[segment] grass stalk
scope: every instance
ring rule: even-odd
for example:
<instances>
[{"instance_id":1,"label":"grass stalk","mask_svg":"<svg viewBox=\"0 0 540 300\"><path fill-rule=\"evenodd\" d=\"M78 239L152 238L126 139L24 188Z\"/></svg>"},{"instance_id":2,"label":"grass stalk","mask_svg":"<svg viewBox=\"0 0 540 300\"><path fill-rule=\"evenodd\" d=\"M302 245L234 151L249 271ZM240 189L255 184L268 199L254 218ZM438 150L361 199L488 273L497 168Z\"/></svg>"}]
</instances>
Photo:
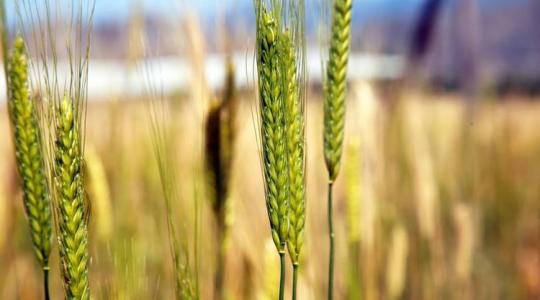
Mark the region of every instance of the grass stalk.
<instances>
[{"instance_id":1,"label":"grass stalk","mask_svg":"<svg viewBox=\"0 0 540 300\"><path fill-rule=\"evenodd\" d=\"M279 300L283 300L284 299L285 289L285 281L286 277L285 272L286 268L285 261L285 252L279 252L280 260L280 276L279 295Z\"/></svg>"},{"instance_id":2,"label":"grass stalk","mask_svg":"<svg viewBox=\"0 0 540 300\"><path fill-rule=\"evenodd\" d=\"M43 282L44 294L44 298L45 300L49 300L50 299L49 286L49 269L48 267L43 269Z\"/></svg>"},{"instance_id":3,"label":"grass stalk","mask_svg":"<svg viewBox=\"0 0 540 300\"><path fill-rule=\"evenodd\" d=\"M361 234L360 235L361 226L360 222L361 214L361 204L362 168L360 150L360 144L359 137L357 136L349 140L347 148L347 164L345 168L346 178L347 229L348 259L349 260L347 274L347 297L351 299L357 299L361 298L361 277L359 261Z\"/></svg>"},{"instance_id":4,"label":"grass stalk","mask_svg":"<svg viewBox=\"0 0 540 300\"><path fill-rule=\"evenodd\" d=\"M294 264L293 267L293 286L292 295L292 299L295 300L297 299L297 291L298 273L299 266L298 264Z\"/></svg>"},{"instance_id":5,"label":"grass stalk","mask_svg":"<svg viewBox=\"0 0 540 300\"><path fill-rule=\"evenodd\" d=\"M328 186L328 200L327 204L328 214L328 219L329 241L329 258L328 279L328 299L333 299L334 270L334 263L335 247L333 221L333 184L331 181Z\"/></svg>"},{"instance_id":6,"label":"grass stalk","mask_svg":"<svg viewBox=\"0 0 540 300\"><path fill-rule=\"evenodd\" d=\"M195 179L193 194L194 203L193 212L194 220L187 223L188 216L187 209L179 221L175 220L175 204L183 201L178 184L180 177L177 167L178 163L176 155L178 149L174 137L176 133L171 121L175 112L166 98L152 83L152 65L148 64L143 67L145 86L145 91L148 101L146 109L148 114L152 148L157 164L164 203L169 247L170 254L173 266L173 273L175 293L175 298L179 300L187 299L188 300L199 299L199 250L199 212L199 184ZM188 236L193 236L194 242L190 246ZM192 253L194 255L193 259L189 258Z\"/></svg>"}]
</instances>

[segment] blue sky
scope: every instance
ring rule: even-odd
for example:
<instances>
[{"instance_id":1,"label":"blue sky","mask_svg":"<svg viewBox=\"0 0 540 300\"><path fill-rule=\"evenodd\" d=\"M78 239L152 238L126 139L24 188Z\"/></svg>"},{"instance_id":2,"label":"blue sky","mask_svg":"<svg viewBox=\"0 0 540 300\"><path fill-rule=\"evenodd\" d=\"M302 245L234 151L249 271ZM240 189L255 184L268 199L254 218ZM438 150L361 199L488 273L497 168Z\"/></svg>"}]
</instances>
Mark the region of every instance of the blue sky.
<instances>
[{"instance_id":1,"label":"blue sky","mask_svg":"<svg viewBox=\"0 0 540 300\"><path fill-rule=\"evenodd\" d=\"M252 6L252 0L138 0L139 3L144 3L144 9L149 14L157 13L160 14L177 14L188 7L194 8L195 10L204 15L212 15L216 12L221 10L227 5L231 7L239 6L244 8ZM137 0L100 0L96 0L96 20L115 18L123 19L128 16L130 8ZM354 0L356 5L362 6L367 10L374 13L381 11L389 12L393 10L399 11L408 8L412 9L425 0ZM316 0L308 0L307 5L318 2Z\"/></svg>"},{"instance_id":2,"label":"blue sky","mask_svg":"<svg viewBox=\"0 0 540 300\"><path fill-rule=\"evenodd\" d=\"M201 16L213 16L216 12L221 11L226 7L234 7L247 11L251 8L253 0L96 0L96 21L107 19L113 19L121 20L126 18L129 14L130 9L136 2L143 3L146 14L176 15L188 8L195 9ZM426 0L354 0L354 4L355 10L364 10L364 14L371 14L376 15L380 13L384 14L393 12L398 13L405 11L415 10L421 2ZM309 11L311 5L316 8L318 0L308 0L306 3Z\"/></svg>"},{"instance_id":3,"label":"blue sky","mask_svg":"<svg viewBox=\"0 0 540 300\"><path fill-rule=\"evenodd\" d=\"M177 14L188 6L196 9L200 14L210 16L216 12L222 10L224 6L234 7L251 8L253 0L96 0L96 17L98 20L102 18L124 18L128 15L130 6L137 1L144 4L145 10L149 13L172 14ZM426 0L353 0L354 4L355 10L364 11L363 15L369 14L370 15L398 13L416 11L421 3ZM484 5L522 2L528 0L477 0ZM316 6L319 0L307 0L306 3L309 11L309 6Z\"/></svg>"},{"instance_id":4,"label":"blue sky","mask_svg":"<svg viewBox=\"0 0 540 300\"><path fill-rule=\"evenodd\" d=\"M212 16L217 12L222 10L225 5L232 7L251 8L252 0L96 0L96 11L95 20L98 22L108 19L122 21L126 19L129 15L130 8L136 3L143 3L146 14L173 15L177 15L189 7L193 8L200 14L204 16ZM355 11L361 11L363 16L370 15L381 15L416 11L421 3L426 0L354 0L354 5ZM514 3L528 0L478 0L482 3ZM13 16L15 0L7 0L8 14ZM307 0L308 11L310 5L316 7L316 3L320 0Z\"/></svg>"}]
</instances>

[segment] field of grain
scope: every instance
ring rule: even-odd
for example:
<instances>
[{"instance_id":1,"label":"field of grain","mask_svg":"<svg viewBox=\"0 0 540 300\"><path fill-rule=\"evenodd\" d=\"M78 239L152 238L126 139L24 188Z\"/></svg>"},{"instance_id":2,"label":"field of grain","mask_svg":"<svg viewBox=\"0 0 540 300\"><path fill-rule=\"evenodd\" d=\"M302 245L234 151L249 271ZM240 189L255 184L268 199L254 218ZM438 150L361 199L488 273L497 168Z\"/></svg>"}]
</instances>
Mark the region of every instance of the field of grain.
<instances>
[{"instance_id":1,"label":"field of grain","mask_svg":"<svg viewBox=\"0 0 540 300\"><path fill-rule=\"evenodd\" d=\"M534 82L516 78L516 88L501 89L503 72L487 63L481 73L473 31L458 31L455 66L446 68L450 78L437 74L430 47L438 9L443 1L426 1L402 52L358 50L355 37L369 38L369 28L353 20L359 1L345 0L324 1L317 16L299 0L253 1L255 17L242 34L225 20L232 12L224 12L219 34L206 29L208 15L188 10L176 26L164 15L160 23L145 15L143 2L132 6L126 27L117 32L100 18L95 43L92 39L93 3L75 0L66 6L31 5L25 0L15 15L15 8L0 1L0 30L6 88L0 98L0 231L0 299L210 299L223 300L316 299L387 300L408 299L540 299L540 101ZM125 52L112 59L113 45L105 42L120 31ZM462 4L457 20L474 22L473 6ZM181 34L163 44L160 39L166 27ZM328 40L315 34L315 25L328 26ZM215 35L224 35L213 45L206 45ZM243 3L227 7L243 12ZM90 50L94 44L99 46L95 57Z\"/></svg>"},{"instance_id":2,"label":"field of grain","mask_svg":"<svg viewBox=\"0 0 540 300\"><path fill-rule=\"evenodd\" d=\"M539 295L539 269L540 157L540 106L531 99L518 99L504 103L482 102L471 119L467 121L464 107L456 96L438 96L415 93L404 94L400 103L391 108L384 106L373 84L351 82L343 174L336 183L335 208L337 250L336 295L339 299L358 292L366 299L533 299ZM92 206L90 233L92 295L97 299L160 299L173 297L173 285L163 203L157 166L152 151L146 106L138 101L91 102L88 108L86 149L89 187L87 192ZM252 90L240 95L238 136L234 151L231 194L231 238L226 263L225 284L229 299L273 299L277 288L279 261L272 244L265 210L262 178L252 112L255 97ZM175 220L192 224L198 212L198 236L188 235L189 244L198 248L198 273L202 299L212 299L215 261L214 219L204 193L204 173L201 169L202 129L196 102L184 97L172 97L174 132L182 203L174 203ZM37 299L41 292L40 271L34 259L22 205L6 113L2 109L1 122L2 140L0 226L4 234L0 235L0 294L2 299ZM322 102L316 91L311 91L307 111L307 217L305 250L299 281L300 299L320 299L325 295L327 249L325 192L327 180L322 155ZM57 256L53 248L51 264L53 294L61 295Z\"/></svg>"}]
</instances>

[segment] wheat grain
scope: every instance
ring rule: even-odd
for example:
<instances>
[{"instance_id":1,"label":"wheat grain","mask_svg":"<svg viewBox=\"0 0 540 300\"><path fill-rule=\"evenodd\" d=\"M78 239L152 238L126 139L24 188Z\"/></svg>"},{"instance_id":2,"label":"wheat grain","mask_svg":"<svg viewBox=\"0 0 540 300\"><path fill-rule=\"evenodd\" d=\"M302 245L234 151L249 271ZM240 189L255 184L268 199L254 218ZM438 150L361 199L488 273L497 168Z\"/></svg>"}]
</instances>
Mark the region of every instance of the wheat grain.
<instances>
[{"instance_id":1,"label":"wheat grain","mask_svg":"<svg viewBox=\"0 0 540 300\"><path fill-rule=\"evenodd\" d=\"M350 27L352 12L352 0L333 0L331 36L328 61L326 63L326 71L324 83L324 128L323 132L324 146L324 154L326 166L329 174L328 199L328 220L330 247L329 268L329 275L328 300L333 299L334 257L334 244L332 194L333 184L337 177L340 167L344 137L346 89L347 85L346 81L350 39Z\"/></svg>"},{"instance_id":2,"label":"wheat grain","mask_svg":"<svg viewBox=\"0 0 540 300\"><path fill-rule=\"evenodd\" d=\"M45 175L38 122L36 118L36 106L30 98L27 80L27 65L24 42L22 35L17 35L8 65L8 89L9 99L8 104L14 137L17 168L21 178L23 189L24 206L30 226L33 243L38 260L43 268L48 268L48 259L50 251L50 244L52 227L51 222L50 202Z\"/></svg>"},{"instance_id":3,"label":"wheat grain","mask_svg":"<svg viewBox=\"0 0 540 300\"><path fill-rule=\"evenodd\" d=\"M330 182L335 181L339 171L343 145L345 118L345 111L347 66L349 53L350 35L350 27L352 11L352 0L334 0L329 57L327 63L324 86L325 97L324 106L324 154Z\"/></svg>"},{"instance_id":4,"label":"wheat grain","mask_svg":"<svg viewBox=\"0 0 540 300\"><path fill-rule=\"evenodd\" d=\"M281 12L278 3L274 2L273 10L268 12L260 2L256 2L257 30L256 38L260 115L263 171L265 182L265 191L267 211L269 217L272 237L280 257L280 280L279 299L283 300L284 296L285 268L285 248L289 232L289 178L285 121L285 109L283 85L282 51L280 47L281 31L279 19Z\"/></svg>"},{"instance_id":5,"label":"wheat grain","mask_svg":"<svg viewBox=\"0 0 540 300\"><path fill-rule=\"evenodd\" d=\"M257 48L261 122L261 133L263 157L263 164L266 192L266 201L274 243L280 253L284 253L288 235L289 181L287 154L285 135L284 100L280 81L282 80L280 55L278 42L280 28L274 15L263 9L258 13L257 30Z\"/></svg>"},{"instance_id":6,"label":"wheat grain","mask_svg":"<svg viewBox=\"0 0 540 300\"><path fill-rule=\"evenodd\" d=\"M45 299L49 298L48 285L48 275L49 267L48 263L51 247L52 230L49 192L46 179L39 124L37 118L35 104L30 97L28 83L28 67L24 41L21 35L17 34L14 43L12 52L7 63L8 107L15 147L15 153L18 172L22 182L24 208L29 224L35 253L44 274L44 287Z\"/></svg>"},{"instance_id":7,"label":"wheat grain","mask_svg":"<svg viewBox=\"0 0 540 300\"><path fill-rule=\"evenodd\" d=\"M82 164L83 159L78 120L75 118L76 114L74 108L73 101L66 95L55 109L56 129L56 139L54 151L54 179L56 198L55 206L58 211L57 217L60 254L65 285L66 297L70 299L89 299L90 296L88 274L89 255L88 250L88 241L87 218L89 213L84 192Z\"/></svg>"},{"instance_id":8,"label":"wheat grain","mask_svg":"<svg viewBox=\"0 0 540 300\"><path fill-rule=\"evenodd\" d=\"M53 218L58 240L65 299L90 299L89 278L88 221L90 210L85 194L83 163L84 149L86 104L90 39L92 28L93 1L70 1L69 7L58 6L53 10L48 0L41 5L37 5L23 1L20 6L26 10L25 14L29 19L36 57L43 58L33 67L35 88L44 96L38 111L38 120L43 129L45 165L49 188L51 192ZM56 42L56 33L52 31L58 25L59 16L65 17L64 12L71 18L65 39L65 52L60 52ZM58 59L63 53L68 61L69 71L62 83L58 78L64 74L59 74Z\"/></svg>"},{"instance_id":9,"label":"wheat grain","mask_svg":"<svg viewBox=\"0 0 540 300\"><path fill-rule=\"evenodd\" d=\"M257 59L261 122L262 152L262 159L265 182L267 207L273 239L281 259L280 299L283 299L284 281L284 248L286 244L293 264L293 299L296 299L296 285L300 251L302 247L305 218L305 187L304 152L305 146L304 135L305 68L304 59L304 1L271 1L271 9L267 10L262 1L255 1L257 20Z\"/></svg>"},{"instance_id":10,"label":"wheat grain","mask_svg":"<svg viewBox=\"0 0 540 300\"><path fill-rule=\"evenodd\" d=\"M290 32L286 32L282 37L282 56L284 71L284 79L285 93L284 91L286 129L290 191L290 200L288 248L291 259L294 266L298 266L299 262L299 256L303 241L303 235L305 219L305 189L304 166L304 126L303 101L298 87L295 48L291 39Z\"/></svg>"}]
</instances>

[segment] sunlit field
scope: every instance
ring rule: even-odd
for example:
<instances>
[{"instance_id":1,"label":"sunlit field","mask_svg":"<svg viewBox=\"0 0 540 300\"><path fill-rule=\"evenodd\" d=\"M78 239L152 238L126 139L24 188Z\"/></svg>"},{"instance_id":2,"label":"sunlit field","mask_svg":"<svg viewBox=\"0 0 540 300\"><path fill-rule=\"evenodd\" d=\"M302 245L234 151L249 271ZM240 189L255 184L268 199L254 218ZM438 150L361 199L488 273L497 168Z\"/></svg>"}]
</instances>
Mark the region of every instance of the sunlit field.
<instances>
[{"instance_id":1,"label":"sunlit field","mask_svg":"<svg viewBox=\"0 0 540 300\"><path fill-rule=\"evenodd\" d=\"M400 74L389 78L365 78L358 69L349 72L347 87L344 145L340 173L334 185L335 276L334 299L540 299L540 97L520 91L505 93L479 86L472 95L465 90L436 88L427 81L418 80L409 60ZM247 38L250 49L233 52L226 46L213 61L204 48L204 24L191 14L185 29L184 52L175 54L181 61L184 74L174 80L161 78L164 74L153 58L152 44L113 62L134 71L110 92L96 91L91 76L84 125L82 176L85 196L88 206L89 291L91 299L279 299L280 259L272 239L266 202L261 143L259 93L256 85L254 37ZM328 177L323 150L324 98L318 66L309 65L305 107L305 228L298 272L298 299L327 299L329 245L327 207ZM0 299L43 299L43 271L36 258L23 203L23 192L17 166L7 101L0 104ZM62 299L65 285L59 253L58 228L54 222L49 277L51 299ZM226 169L211 174L208 158L228 150ZM226 102L227 131L212 122L213 108ZM287 255L285 298L292 297L292 269ZM196 296L178 296L178 288L190 285ZM220 199L216 178L222 178L227 188ZM135 13L128 30L142 31ZM224 76L208 75L207 61ZM89 59L89 71L95 61L106 65L107 59ZM320 58L307 57L307 62L319 64ZM212 126L218 126L218 134L213 136ZM107 78L106 67L98 78Z\"/></svg>"},{"instance_id":2,"label":"sunlit field","mask_svg":"<svg viewBox=\"0 0 540 300\"><path fill-rule=\"evenodd\" d=\"M533 299L538 292L539 211L540 151L540 107L529 98L499 105L487 101L480 105L474 117L468 121L463 107L455 97L406 94L393 109L381 105L380 97L368 83L351 83L343 176L337 182L336 202L337 268L336 294L340 299L357 290L368 299L435 299L443 296L452 299ZM88 109L86 162L92 211L90 231L92 294L98 299L160 299L173 297L173 288L162 194L143 103L91 103ZM240 99L237 140L232 174L231 237L227 259L225 283L231 299L273 299L277 291L278 261L268 232L261 173L252 115L252 92L245 92ZM174 204L175 219L190 218L198 211L200 224L198 242L189 234L190 243L199 243L199 272L202 299L211 299L215 260L214 219L204 195L204 175L201 169L201 119L194 112L194 104L187 98L176 97L174 101L174 121L182 202ZM4 233L0 242L2 256L2 299L37 299L41 293L40 272L34 261L18 187L10 139L5 137L2 141L1 227ZM321 104L315 92L310 92L313 100L308 104L307 217L305 265L300 274L301 299L321 299L325 292L327 244L325 216L325 177L321 144ZM52 254L52 292L60 295L57 255ZM3 110L1 130L8 136L8 123Z\"/></svg>"}]
</instances>

